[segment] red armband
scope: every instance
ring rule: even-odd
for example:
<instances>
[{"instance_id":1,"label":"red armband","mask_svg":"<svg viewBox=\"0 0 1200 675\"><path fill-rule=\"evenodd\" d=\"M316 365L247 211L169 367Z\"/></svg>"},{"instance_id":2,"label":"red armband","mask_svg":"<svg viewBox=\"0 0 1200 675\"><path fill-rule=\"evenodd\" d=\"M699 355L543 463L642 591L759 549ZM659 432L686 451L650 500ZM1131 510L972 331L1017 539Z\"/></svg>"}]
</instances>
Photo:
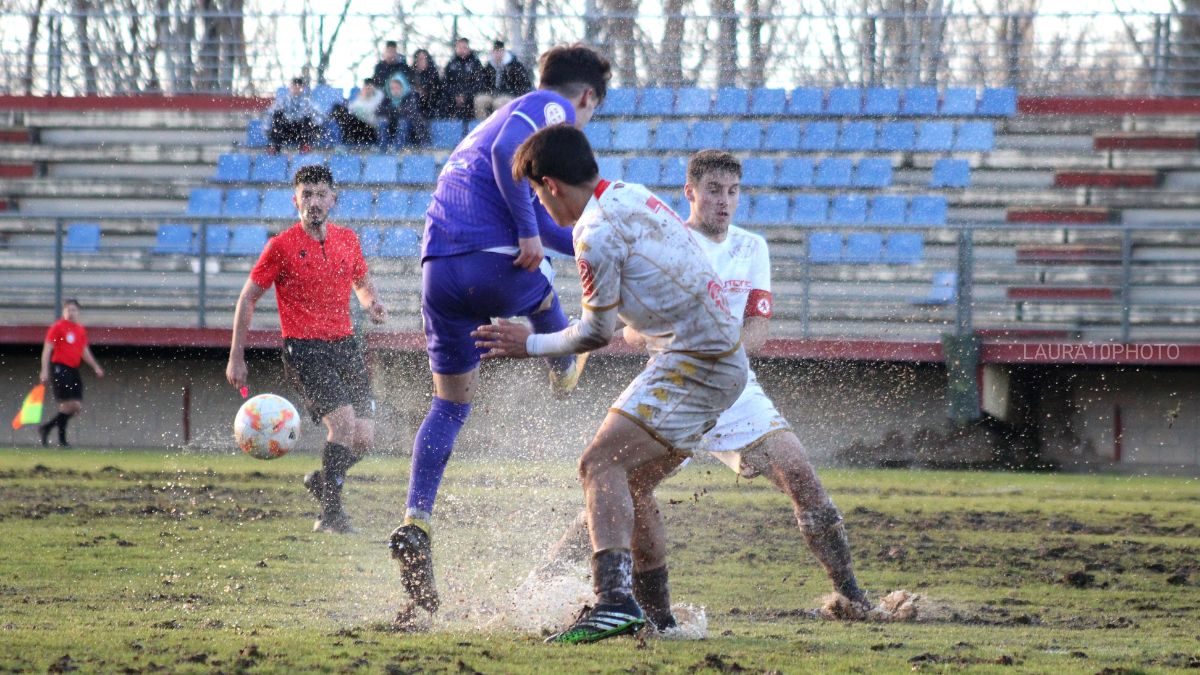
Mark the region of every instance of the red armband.
<instances>
[{"instance_id":1,"label":"red armband","mask_svg":"<svg viewBox=\"0 0 1200 675\"><path fill-rule=\"evenodd\" d=\"M750 291L747 298L747 303L744 315L746 317L756 317L771 318L773 311L773 301L771 292L762 290L755 289Z\"/></svg>"}]
</instances>

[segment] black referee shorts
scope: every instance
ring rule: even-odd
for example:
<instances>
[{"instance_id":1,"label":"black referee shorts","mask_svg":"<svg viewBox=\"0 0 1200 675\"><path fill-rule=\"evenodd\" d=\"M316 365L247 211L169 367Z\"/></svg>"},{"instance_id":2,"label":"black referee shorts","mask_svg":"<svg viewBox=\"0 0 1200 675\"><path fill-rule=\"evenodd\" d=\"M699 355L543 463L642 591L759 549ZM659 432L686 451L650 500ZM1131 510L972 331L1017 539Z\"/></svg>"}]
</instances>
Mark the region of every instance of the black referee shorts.
<instances>
[{"instance_id":1,"label":"black referee shorts","mask_svg":"<svg viewBox=\"0 0 1200 675\"><path fill-rule=\"evenodd\" d=\"M351 405L358 418L373 418L375 406L364 356L352 336L337 341L285 338L282 357L286 376L301 393L304 405L314 421L319 423L324 416L344 405Z\"/></svg>"},{"instance_id":2,"label":"black referee shorts","mask_svg":"<svg viewBox=\"0 0 1200 675\"><path fill-rule=\"evenodd\" d=\"M52 363L52 370L51 377L53 393L57 401L83 400L83 386L79 369L57 363Z\"/></svg>"}]
</instances>

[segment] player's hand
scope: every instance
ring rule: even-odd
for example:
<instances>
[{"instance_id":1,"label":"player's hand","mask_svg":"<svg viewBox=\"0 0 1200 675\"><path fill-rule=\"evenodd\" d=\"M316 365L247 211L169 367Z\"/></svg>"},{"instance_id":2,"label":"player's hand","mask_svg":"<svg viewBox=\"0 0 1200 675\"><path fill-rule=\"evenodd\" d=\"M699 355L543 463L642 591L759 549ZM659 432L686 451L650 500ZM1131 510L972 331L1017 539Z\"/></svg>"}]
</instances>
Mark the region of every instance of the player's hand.
<instances>
[{"instance_id":1,"label":"player's hand","mask_svg":"<svg viewBox=\"0 0 1200 675\"><path fill-rule=\"evenodd\" d=\"M240 357L235 358L231 356L227 365L226 372L227 381L235 388L239 389L245 386L248 370L244 358Z\"/></svg>"},{"instance_id":2,"label":"player's hand","mask_svg":"<svg viewBox=\"0 0 1200 675\"><path fill-rule=\"evenodd\" d=\"M375 300L367 309L367 313L370 320L375 324L381 324L387 321L388 314L386 309L382 304Z\"/></svg>"},{"instance_id":3,"label":"player's hand","mask_svg":"<svg viewBox=\"0 0 1200 675\"><path fill-rule=\"evenodd\" d=\"M476 338L475 346L489 350L481 356L485 359L500 358L524 358L529 356L526 347L526 340L532 331L525 325L500 319L497 324L489 324L481 326L471 333L472 337Z\"/></svg>"},{"instance_id":4,"label":"player's hand","mask_svg":"<svg viewBox=\"0 0 1200 675\"><path fill-rule=\"evenodd\" d=\"M105 376L105 370L101 366L97 365L94 369L95 374L98 379L103 379Z\"/></svg>"},{"instance_id":5,"label":"player's hand","mask_svg":"<svg viewBox=\"0 0 1200 675\"><path fill-rule=\"evenodd\" d=\"M539 267L544 257L544 252L541 240L539 236L525 238L519 238L519 248L520 252L513 264L530 272L536 271Z\"/></svg>"}]
</instances>

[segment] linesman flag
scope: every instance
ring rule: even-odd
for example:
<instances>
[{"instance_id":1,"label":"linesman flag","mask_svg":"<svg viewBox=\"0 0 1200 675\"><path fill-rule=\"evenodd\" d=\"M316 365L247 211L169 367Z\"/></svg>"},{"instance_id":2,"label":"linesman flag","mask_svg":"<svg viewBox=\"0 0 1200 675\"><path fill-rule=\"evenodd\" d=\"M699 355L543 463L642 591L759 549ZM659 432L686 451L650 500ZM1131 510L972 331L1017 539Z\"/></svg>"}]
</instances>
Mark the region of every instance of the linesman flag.
<instances>
[{"instance_id":1,"label":"linesman flag","mask_svg":"<svg viewBox=\"0 0 1200 675\"><path fill-rule=\"evenodd\" d=\"M29 393L25 398L20 410L13 419L12 424L12 429L18 429L24 425L40 424L42 419L45 389L44 384L37 384Z\"/></svg>"}]
</instances>

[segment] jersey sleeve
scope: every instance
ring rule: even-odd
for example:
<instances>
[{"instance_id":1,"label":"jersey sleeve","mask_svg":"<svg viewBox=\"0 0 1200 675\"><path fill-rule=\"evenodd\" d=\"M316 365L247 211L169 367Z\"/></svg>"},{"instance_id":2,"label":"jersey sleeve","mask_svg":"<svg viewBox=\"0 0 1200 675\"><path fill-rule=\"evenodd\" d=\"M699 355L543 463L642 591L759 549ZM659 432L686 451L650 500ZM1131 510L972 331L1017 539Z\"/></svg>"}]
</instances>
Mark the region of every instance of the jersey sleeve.
<instances>
[{"instance_id":1,"label":"jersey sleeve","mask_svg":"<svg viewBox=\"0 0 1200 675\"><path fill-rule=\"evenodd\" d=\"M746 299L745 317L756 317L770 318L773 313L773 298L771 290L771 271L768 248L764 240L758 239L752 258L749 273L750 289Z\"/></svg>"},{"instance_id":2,"label":"jersey sleeve","mask_svg":"<svg viewBox=\"0 0 1200 675\"><path fill-rule=\"evenodd\" d=\"M58 320L55 323L51 325L47 331L45 338L45 342L49 343L53 343L62 336L61 324Z\"/></svg>"},{"instance_id":3,"label":"jersey sleeve","mask_svg":"<svg viewBox=\"0 0 1200 675\"><path fill-rule=\"evenodd\" d=\"M516 181L512 175L512 160L519 145L537 129L534 123L526 116L516 110L503 125L492 146L491 150L494 179L516 225L516 233L519 238L529 238L538 236L538 225L530 198L530 188L526 180Z\"/></svg>"},{"instance_id":4,"label":"jersey sleeve","mask_svg":"<svg viewBox=\"0 0 1200 675\"><path fill-rule=\"evenodd\" d=\"M278 278L282 265L282 257L279 252L278 238L272 238L264 249L250 273L250 280L258 286L264 289L270 288Z\"/></svg>"},{"instance_id":5,"label":"jersey sleeve","mask_svg":"<svg viewBox=\"0 0 1200 675\"><path fill-rule=\"evenodd\" d=\"M608 223L596 223L576 243L576 260L582 288L582 304L585 309L597 312L618 307L620 300L621 262L624 258L624 243Z\"/></svg>"}]
</instances>

